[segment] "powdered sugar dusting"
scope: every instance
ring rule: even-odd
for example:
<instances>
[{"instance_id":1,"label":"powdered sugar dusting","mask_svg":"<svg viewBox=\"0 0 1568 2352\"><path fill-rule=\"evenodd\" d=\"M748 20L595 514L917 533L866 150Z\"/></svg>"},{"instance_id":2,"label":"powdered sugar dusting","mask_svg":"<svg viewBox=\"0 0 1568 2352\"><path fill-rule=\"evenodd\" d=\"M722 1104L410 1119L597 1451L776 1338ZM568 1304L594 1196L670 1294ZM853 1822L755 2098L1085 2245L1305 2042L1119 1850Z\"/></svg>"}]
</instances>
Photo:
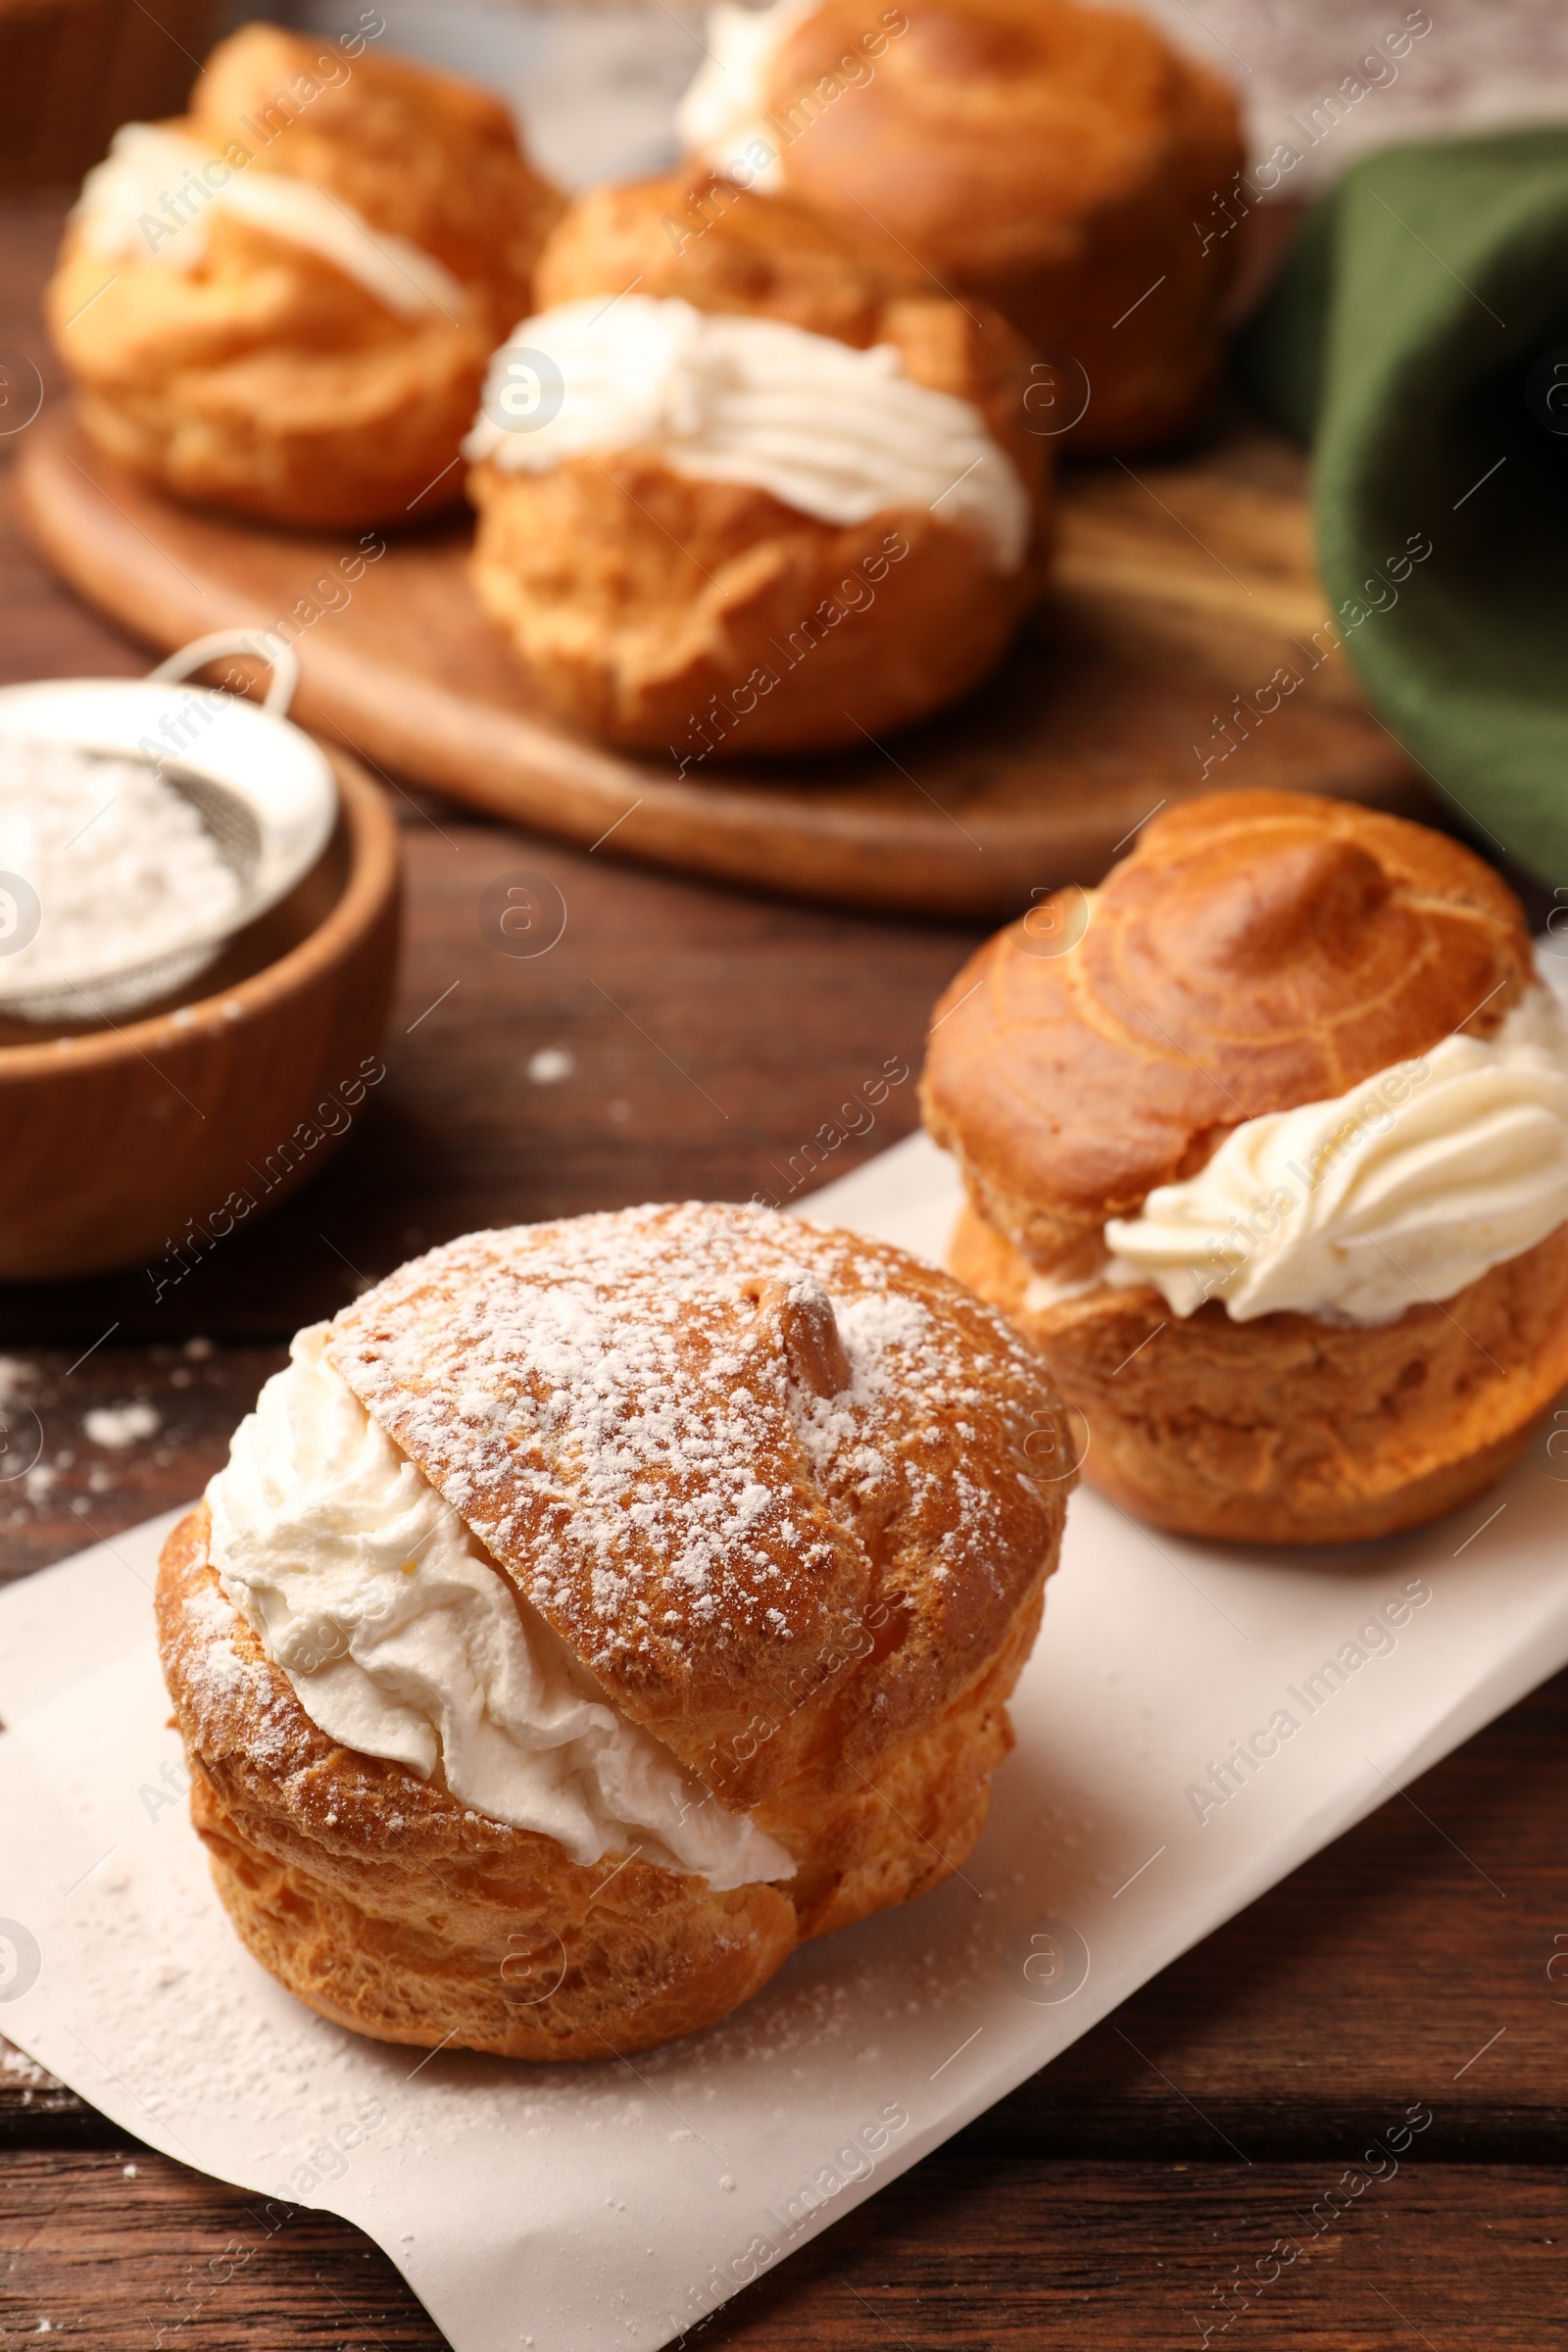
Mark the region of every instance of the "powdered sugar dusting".
<instances>
[{"instance_id":1,"label":"powdered sugar dusting","mask_svg":"<svg viewBox=\"0 0 1568 2352\"><path fill-rule=\"evenodd\" d=\"M242 1618L215 1581L192 1585L182 1599L183 1614L198 1636L182 1658L183 1695L189 1743L200 1753L220 1753L230 1743L237 1707L244 1706L246 1751L253 1759L274 1769L307 1762L311 1728L293 1701L292 1690L252 1644Z\"/></svg>"},{"instance_id":2,"label":"powdered sugar dusting","mask_svg":"<svg viewBox=\"0 0 1568 2352\"><path fill-rule=\"evenodd\" d=\"M23 2091L24 2104L32 2091L54 2087L55 2079L24 2052L0 2038L0 2081Z\"/></svg>"},{"instance_id":3,"label":"powdered sugar dusting","mask_svg":"<svg viewBox=\"0 0 1568 2352\"><path fill-rule=\"evenodd\" d=\"M824 1610L874 1581L864 1539L866 1519L917 1522L922 1549L990 1579L1016 1551L1017 1465L1025 1433L1049 1400L1042 1369L999 1318L903 1252L760 1210L686 1203L469 1236L416 1260L343 1312L331 1330L328 1356L368 1407L583 1655L620 1680L722 1666L800 1637ZM793 1380L777 1315L760 1302L764 1289L804 1305L829 1303L851 1366L850 1388L825 1399Z\"/></svg>"}]
</instances>

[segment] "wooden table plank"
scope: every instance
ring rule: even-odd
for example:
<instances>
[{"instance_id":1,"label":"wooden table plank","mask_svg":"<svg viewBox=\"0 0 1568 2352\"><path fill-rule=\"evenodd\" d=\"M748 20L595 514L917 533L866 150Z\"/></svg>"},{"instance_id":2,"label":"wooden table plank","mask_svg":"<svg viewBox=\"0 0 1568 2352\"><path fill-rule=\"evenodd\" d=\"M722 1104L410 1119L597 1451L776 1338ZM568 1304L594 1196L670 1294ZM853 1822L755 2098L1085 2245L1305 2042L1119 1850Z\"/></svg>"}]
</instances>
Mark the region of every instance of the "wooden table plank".
<instances>
[{"instance_id":1,"label":"wooden table plank","mask_svg":"<svg viewBox=\"0 0 1568 2352\"><path fill-rule=\"evenodd\" d=\"M1405 2162L1386 2142L1401 2117L1379 2113L1359 2145L1338 2158L1286 2166L1004 2161L957 2140L706 2319L699 2289L685 2340L767 2352L887 2352L888 2346L1071 2347L1077 2352L1202 2342L1201 2329L1250 2320L1254 2342L1324 2352L1426 2343L1435 2352L1538 2352L1561 2339L1568 2235L1568 2189L1558 2169ZM0 2341L73 2333L101 2352L178 2346L180 2352L276 2352L279 2345L431 2352L442 2340L380 2252L335 2217L267 2206L156 2157L86 2153L66 2157L0 2154ZM525 2307L517 2311L517 2345L531 2343Z\"/></svg>"}]
</instances>

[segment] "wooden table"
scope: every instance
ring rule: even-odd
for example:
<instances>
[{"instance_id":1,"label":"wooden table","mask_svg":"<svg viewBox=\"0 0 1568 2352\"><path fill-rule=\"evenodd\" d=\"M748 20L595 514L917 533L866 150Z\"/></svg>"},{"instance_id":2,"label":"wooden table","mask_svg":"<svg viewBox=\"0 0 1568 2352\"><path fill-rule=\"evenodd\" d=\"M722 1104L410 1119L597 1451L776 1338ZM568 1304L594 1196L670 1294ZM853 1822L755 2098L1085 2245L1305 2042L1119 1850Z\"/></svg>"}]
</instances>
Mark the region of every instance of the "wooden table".
<instances>
[{"instance_id":1,"label":"wooden table","mask_svg":"<svg viewBox=\"0 0 1568 2352\"><path fill-rule=\"evenodd\" d=\"M1254 2347L1542 2347L1562 2342L1568 2282L1568 1841L1563 1832L1568 1677L1560 1677L1154 1982L1053 2067L697 2330L714 2348L1192 2345L1231 2322ZM52 1486L0 1506L0 1579L15 1578L197 1493L296 1325L328 1312L413 1250L467 1228L660 1198L795 1191L803 1144L890 1056L917 1065L927 1005L971 944L967 932L817 912L671 882L404 798L410 931L383 1089L334 1163L267 1226L227 1244L158 1303L145 1277L0 1294L0 1348L35 1363ZM439 2345L440 2338L382 2255L341 2221L303 2213L270 2234L243 2196L146 2150L0 2044L0 2345L53 2331L104 2352ZM0 677L137 671L144 660L52 586L0 512ZM476 903L495 876L527 869L554 880L569 909L561 944L535 961L511 961L481 936ZM59 212L40 200L0 214L0 341L48 366L31 309ZM135 1397L154 1406L158 1434L118 1451L87 1441L84 1413ZM835 1154L816 1181L910 1130L916 1107L910 1083L893 1089L874 1134ZM1348 2170L1413 2109L1431 2118L1396 2173Z\"/></svg>"}]
</instances>

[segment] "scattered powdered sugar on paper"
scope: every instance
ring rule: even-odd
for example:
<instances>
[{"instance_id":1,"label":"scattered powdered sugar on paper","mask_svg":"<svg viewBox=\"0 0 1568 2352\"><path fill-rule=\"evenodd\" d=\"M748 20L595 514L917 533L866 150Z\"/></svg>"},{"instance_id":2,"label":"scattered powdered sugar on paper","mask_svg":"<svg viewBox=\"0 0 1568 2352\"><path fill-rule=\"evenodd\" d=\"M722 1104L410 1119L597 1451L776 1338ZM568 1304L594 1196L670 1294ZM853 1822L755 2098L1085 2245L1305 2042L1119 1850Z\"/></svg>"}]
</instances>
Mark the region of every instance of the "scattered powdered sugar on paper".
<instances>
[{"instance_id":1,"label":"scattered powdered sugar on paper","mask_svg":"<svg viewBox=\"0 0 1568 2352\"><path fill-rule=\"evenodd\" d=\"M883 2053L866 2039L871 2021L896 2039L911 2018L946 2015L975 1997L995 1969L995 1897L978 1902L960 1886L929 1899L926 1948L900 1956L871 1948L850 1967L841 1941L802 1948L760 1996L714 2027L626 2064L540 2067L455 2050L434 2057L366 2040L309 2011L273 1986L236 1948L234 1964L255 1981L236 1987L233 1972L209 1965L216 1898L178 1798L169 1810L184 1848L172 1867L99 1870L72 1900L78 1936L74 1971L91 2046L112 2051L115 2073L149 2115L176 2135L189 2125L181 2097L198 2051L201 2106L245 2118L254 2164L276 2168L275 2194L311 2195L291 2171L363 2105L369 2066L386 2115L375 2131L376 2148L394 2156L460 2142L480 2127L525 2142L647 2136L732 2090L739 2069L760 2113L770 2105L769 2083L830 2054L846 2070L873 2064Z\"/></svg>"},{"instance_id":2,"label":"scattered powdered sugar on paper","mask_svg":"<svg viewBox=\"0 0 1568 2352\"><path fill-rule=\"evenodd\" d=\"M801 1947L759 1996L705 2032L664 2049L639 2055L637 2064L657 2089L662 2073L680 2080L687 2092L742 2076L765 2097L766 2069L786 2073L788 2066L829 2050L847 2068L881 2055L865 2038L872 2021L896 2037L903 2021L920 2016L947 2017L981 1995L996 1968L998 1894L989 1887L980 1899L958 1881L924 1900L929 1935L940 1931L941 1939L918 1951L904 1947L894 1968L883 1951L851 1964L836 1938Z\"/></svg>"},{"instance_id":3,"label":"scattered powdered sugar on paper","mask_svg":"<svg viewBox=\"0 0 1568 2352\"><path fill-rule=\"evenodd\" d=\"M94 1873L73 1900L80 1934L76 1977L96 2025L111 2017L115 2070L153 2116L177 2132L182 2121L179 2091L194 2050L200 2050L204 2094L263 2129L257 2155L266 2156L269 2131L310 2117L318 2130L349 2102L333 2082L334 2043L349 2039L301 2011L302 2042L281 2039L266 2001L234 2001L231 1982L212 1979L182 1958L207 1943L215 1896L201 1857L195 1869ZM182 1817L184 1798L169 1799ZM181 1818L179 1835L191 1835Z\"/></svg>"},{"instance_id":4,"label":"scattered powdered sugar on paper","mask_svg":"<svg viewBox=\"0 0 1568 2352\"><path fill-rule=\"evenodd\" d=\"M181 1839L181 1851L160 1856L163 1866L102 1867L73 1896L74 1981L87 2041L94 2050L113 2050L114 2075L146 2114L175 2137L192 2128L183 2096L198 2052L199 2107L244 2120L252 2164L276 2171L272 2193L313 2199L315 2191L295 2171L340 2125L361 2114L370 2074L384 2115L373 2128L377 2150L396 2157L465 2140L479 2126L527 2142L548 2139L558 2127L570 2135L645 2133L668 2121L668 2109L646 2078L656 2057L639 2056L636 2067L531 2067L462 2051L435 2056L368 2040L313 2013L274 1986L220 1930L230 1967L211 1967L216 1897L179 1796L167 1798L171 1828L155 1834Z\"/></svg>"}]
</instances>

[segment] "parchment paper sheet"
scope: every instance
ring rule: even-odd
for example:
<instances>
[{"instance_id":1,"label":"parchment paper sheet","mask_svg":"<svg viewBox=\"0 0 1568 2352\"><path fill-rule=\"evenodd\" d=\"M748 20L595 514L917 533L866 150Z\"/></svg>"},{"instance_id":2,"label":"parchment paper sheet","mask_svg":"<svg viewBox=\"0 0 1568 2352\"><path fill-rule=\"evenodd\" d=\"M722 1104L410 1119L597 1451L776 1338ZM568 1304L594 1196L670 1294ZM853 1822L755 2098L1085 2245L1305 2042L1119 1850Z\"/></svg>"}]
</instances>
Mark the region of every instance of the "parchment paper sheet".
<instances>
[{"instance_id":1,"label":"parchment paper sheet","mask_svg":"<svg viewBox=\"0 0 1568 2352\"><path fill-rule=\"evenodd\" d=\"M166 1520L120 1537L0 1597L0 2031L120 2123L166 2153L271 2200L269 2227L294 2202L335 2209L379 2240L459 2352L650 2352L911 2164L1051 2058L1167 1963L1568 1659L1567 1469L1543 1443L1506 1484L1456 1518L1405 1539L1313 1554L1221 1552L1146 1530L1086 1490L1076 1494L1042 1642L1012 1705L1019 1746L999 1775L989 1829L961 1875L922 1901L799 1953L760 1997L717 2030L635 2062L546 2068L380 2047L316 2020L246 1958L220 1912L183 1807L181 1765L148 1634L148 1587ZM949 1164L917 1138L811 1200L811 1213L940 1255L956 1203ZM1207 1774L1261 1730L1223 1802Z\"/></svg>"}]
</instances>

